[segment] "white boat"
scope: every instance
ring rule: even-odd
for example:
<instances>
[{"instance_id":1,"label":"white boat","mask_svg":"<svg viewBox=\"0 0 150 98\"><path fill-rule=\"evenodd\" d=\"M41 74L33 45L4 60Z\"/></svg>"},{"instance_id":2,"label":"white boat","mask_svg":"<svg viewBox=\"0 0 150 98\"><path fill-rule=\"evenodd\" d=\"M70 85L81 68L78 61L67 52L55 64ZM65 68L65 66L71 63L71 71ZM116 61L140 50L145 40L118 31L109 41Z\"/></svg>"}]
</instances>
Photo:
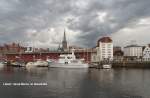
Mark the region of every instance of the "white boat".
<instances>
[{"instance_id":1,"label":"white boat","mask_svg":"<svg viewBox=\"0 0 150 98\"><path fill-rule=\"evenodd\" d=\"M34 66L34 62L28 62L26 65L27 68L34 67L37 67L35 66Z\"/></svg>"},{"instance_id":2,"label":"white boat","mask_svg":"<svg viewBox=\"0 0 150 98\"><path fill-rule=\"evenodd\" d=\"M111 69L112 67L112 65L110 64L104 64L101 66L105 69Z\"/></svg>"},{"instance_id":3,"label":"white boat","mask_svg":"<svg viewBox=\"0 0 150 98\"><path fill-rule=\"evenodd\" d=\"M88 68L89 67L88 63L86 63L85 64L84 59L76 59L76 57L74 53L74 50L72 50L72 54L62 54L60 55L58 60L54 62L51 63L50 67L56 67L71 68Z\"/></svg>"},{"instance_id":4,"label":"white boat","mask_svg":"<svg viewBox=\"0 0 150 98\"><path fill-rule=\"evenodd\" d=\"M0 62L0 68L3 68L5 65L3 62Z\"/></svg>"},{"instance_id":5,"label":"white boat","mask_svg":"<svg viewBox=\"0 0 150 98\"><path fill-rule=\"evenodd\" d=\"M26 65L26 67L48 67L49 66L47 61L46 61L39 59L34 62L28 62Z\"/></svg>"},{"instance_id":6,"label":"white boat","mask_svg":"<svg viewBox=\"0 0 150 98\"><path fill-rule=\"evenodd\" d=\"M48 59L45 60L49 63L47 64L50 65L54 62L56 62L54 60L46 58Z\"/></svg>"},{"instance_id":7,"label":"white boat","mask_svg":"<svg viewBox=\"0 0 150 98\"><path fill-rule=\"evenodd\" d=\"M48 62L40 59L34 62L34 66L41 67L48 67Z\"/></svg>"},{"instance_id":8,"label":"white boat","mask_svg":"<svg viewBox=\"0 0 150 98\"><path fill-rule=\"evenodd\" d=\"M12 61L10 65L14 67L25 67L25 63L21 61L14 61L13 63Z\"/></svg>"}]
</instances>

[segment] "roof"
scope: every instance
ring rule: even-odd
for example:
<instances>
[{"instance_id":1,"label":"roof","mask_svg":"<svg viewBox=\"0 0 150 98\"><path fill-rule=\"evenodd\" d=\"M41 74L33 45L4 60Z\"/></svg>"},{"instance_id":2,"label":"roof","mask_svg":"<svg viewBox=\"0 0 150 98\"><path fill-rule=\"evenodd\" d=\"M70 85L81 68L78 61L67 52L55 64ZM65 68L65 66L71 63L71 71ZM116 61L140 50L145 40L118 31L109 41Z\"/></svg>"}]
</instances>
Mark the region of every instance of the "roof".
<instances>
[{"instance_id":1,"label":"roof","mask_svg":"<svg viewBox=\"0 0 150 98\"><path fill-rule=\"evenodd\" d=\"M109 37L104 37L100 38L97 42L97 46L99 46L99 42L106 43L111 43L112 41L113 40Z\"/></svg>"},{"instance_id":2,"label":"roof","mask_svg":"<svg viewBox=\"0 0 150 98\"><path fill-rule=\"evenodd\" d=\"M112 39L109 37L103 37L99 39L98 42L108 43L112 42Z\"/></svg>"},{"instance_id":3,"label":"roof","mask_svg":"<svg viewBox=\"0 0 150 98\"><path fill-rule=\"evenodd\" d=\"M123 48L135 47L142 47L144 46L134 45L129 45Z\"/></svg>"}]
</instances>

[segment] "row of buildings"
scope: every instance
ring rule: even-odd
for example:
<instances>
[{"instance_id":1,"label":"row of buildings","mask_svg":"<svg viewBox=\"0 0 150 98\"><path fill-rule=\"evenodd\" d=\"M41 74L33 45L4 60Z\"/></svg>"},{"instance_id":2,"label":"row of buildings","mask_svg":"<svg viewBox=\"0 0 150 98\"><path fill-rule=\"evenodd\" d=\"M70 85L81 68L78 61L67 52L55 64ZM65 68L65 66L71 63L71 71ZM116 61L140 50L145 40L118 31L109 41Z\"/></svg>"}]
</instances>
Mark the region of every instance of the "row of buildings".
<instances>
[{"instance_id":1,"label":"row of buildings","mask_svg":"<svg viewBox=\"0 0 150 98\"><path fill-rule=\"evenodd\" d=\"M87 59L88 61L90 57L90 62L98 62L107 60L108 61L124 61L122 60L131 61L150 61L150 45L145 46L133 45L129 45L123 48L118 46L113 46L113 40L109 37L103 37L98 40L97 43L96 47L87 49L88 48L83 48L76 46L68 46L67 43L66 37L66 33L64 30L64 34L62 44L61 46L59 45L58 49L54 51L52 51L48 48L46 49L40 48L26 47L19 45L21 44L15 43L9 44L5 44L2 46L0 46L0 53L1 55L10 53L14 53L18 54L22 53L26 54L41 53L50 53L54 55L56 54L69 52L72 50L70 49L75 49L75 52L77 52L79 58L80 57L89 58ZM82 56L81 57L78 53L82 54ZM85 55L87 56L84 56Z\"/></svg>"},{"instance_id":2,"label":"row of buildings","mask_svg":"<svg viewBox=\"0 0 150 98\"><path fill-rule=\"evenodd\" d=\"M123 47L123 50L121 47L117 46L118 47L114 46L113 47L113 42L111 38L109 37L104 37L100 38L97 42L97 46L93 49L95 49L95 52L92 53L91 58L91 62L98 62L106 60L113 61L150 61L150 44L149 44L146 46L140 46L135 44L129 45L125 47Z\"/></svg>"},{"instance_id":3,"label":"row of buildings","mask_svg":"<svg viewBox=\"0 0 150 98\"><path fill-rule=\"evenodd\" d=\"M50 51L49 48L45 49L41 48L36 48L23 46L18 43L13 43L15 42L8 44L4 44L0 46L0 54L13 53L24 53L37 52L49 52Z\"/></svg>"}]
</instances>

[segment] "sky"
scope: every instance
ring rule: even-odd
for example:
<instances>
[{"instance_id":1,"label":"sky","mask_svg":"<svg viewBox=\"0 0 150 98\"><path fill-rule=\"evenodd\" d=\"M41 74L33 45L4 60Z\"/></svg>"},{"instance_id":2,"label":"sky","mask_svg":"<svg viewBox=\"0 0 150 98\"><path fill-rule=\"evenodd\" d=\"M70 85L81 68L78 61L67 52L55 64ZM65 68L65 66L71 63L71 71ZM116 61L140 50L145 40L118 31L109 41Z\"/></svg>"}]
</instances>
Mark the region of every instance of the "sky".
<instances>
[{"instance_id":1,"label":"sky","mask_svg":"<svg viewBox=\"0 0 150 98\"><path fill-rule=\"evenodd\" d=\"M98 39L104 36L108 36L112 38L115 46L125 46L134 43L141 45L145 45L150 43L150 9L149 4L150 6L150 0L0 0L0 44L7 43L16 42L25 45L37 47L53 48L57 48L61 42L63 38L64 29L65 29L67 37L68 44L83 47L87 47L91 48L95 46Z\"/></svg>"}]
</instances>

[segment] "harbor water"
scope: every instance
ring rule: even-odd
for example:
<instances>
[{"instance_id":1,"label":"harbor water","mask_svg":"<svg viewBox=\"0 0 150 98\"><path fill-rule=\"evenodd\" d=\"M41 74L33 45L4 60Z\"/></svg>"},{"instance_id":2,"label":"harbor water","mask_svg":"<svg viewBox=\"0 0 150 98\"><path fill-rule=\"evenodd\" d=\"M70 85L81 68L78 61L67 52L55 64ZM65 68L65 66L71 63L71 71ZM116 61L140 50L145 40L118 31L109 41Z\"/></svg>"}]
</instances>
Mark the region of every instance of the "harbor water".
<instances>
[{"instance_id":1,"label":"harbor water","mask_svg":"<svg viewBox=\"0 0 150 98\"><path fill-rule=\"evenodd\" d=\"M124 68L118 69L76 69L54 68L33 68L29 69L13 67L4 67L0 69L0 98L150 98L150 69L122 69Z\"/></svg>"}]
</instances>

